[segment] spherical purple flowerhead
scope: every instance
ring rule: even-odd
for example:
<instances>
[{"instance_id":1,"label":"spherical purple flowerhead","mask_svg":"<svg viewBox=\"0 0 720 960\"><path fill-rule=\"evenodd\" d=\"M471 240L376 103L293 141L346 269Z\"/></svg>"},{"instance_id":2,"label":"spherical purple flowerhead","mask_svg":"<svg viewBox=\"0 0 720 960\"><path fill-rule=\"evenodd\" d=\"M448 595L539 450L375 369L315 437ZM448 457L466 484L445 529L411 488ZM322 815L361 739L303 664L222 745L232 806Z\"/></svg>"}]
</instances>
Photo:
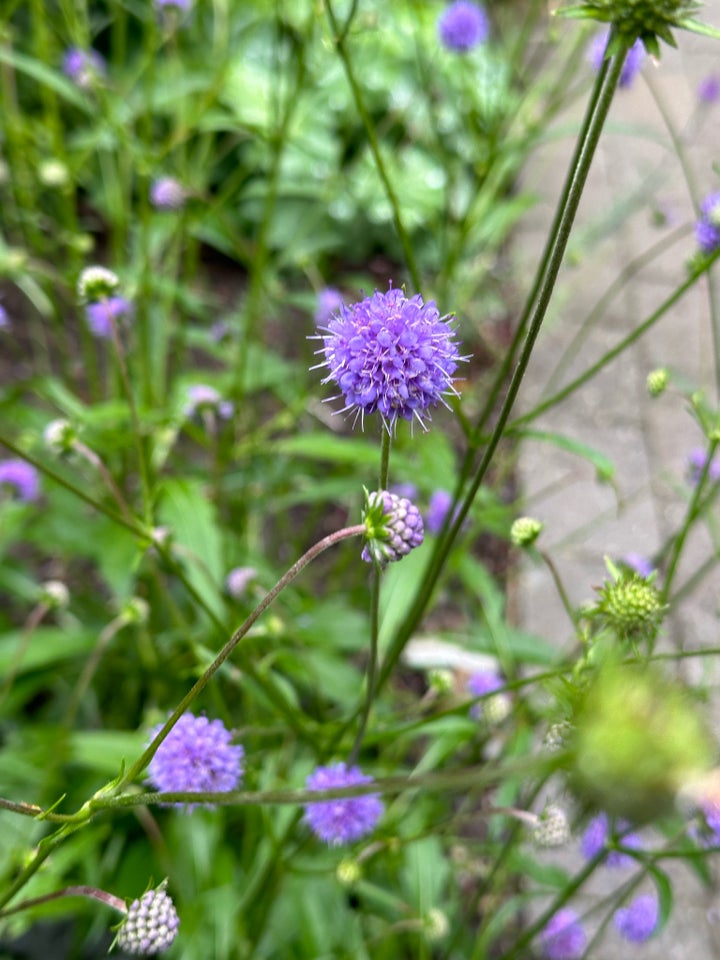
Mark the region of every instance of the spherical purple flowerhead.
<instances>
[{"instance_id":1,"label":"spherical purple flowerhead","mask_svg":"<svg viewBox=\"0 0 720 960\"><path fill-rule=\"evenodd\" d=\"M581 849L584 857L589 860L595 857L606 847L609 836L609 821L606 813L602 813L591 819L581 838ZM629 824L625 821L619 821L616 825L620 840L623 846L634 849L642 849L642 840L636 833L628 832ZM635 862L632 856L613 849L608 853L604 862L610 868L623 868L632 866Z\"/></svg>"},{"instance_id":2,"label":"spherical purple flowerhead","mask_svg":"<svg viewBox=\"0 0 720 960\"><path fill-rule=\"evenodd\" d=\"M73 46L67 50L63 58L62 69L66 76L82 89L88 89L92 84L105 75L106 71L105 59L95 50L84 50Z\"/></svg>"},{"instance_id":3,"label":"spherical purple flowerhead","mask_svg":"<svg viewBox=\"0 0 720 960\"><path fill-rule=\"evenodd\" d=\"M172 177L164 176L153 181L150 188L150 202L157 210L172 211L182 209L187 199L187 191L179 181Z\"/></svg>"},{"instance_id":4,"label":"spherical purple flowerhead","mask_svg":"<svg viewBox=\"0 0 720 960\"><path fill-rule=\"evenodd\" d=\"M626 907L618 909L614 915L614 922L617 929L624 939L633 943L644 943L653 933L657 926L659 914L659 904L657 899L654 895L645 894L637 897Z\"/></svg>"},{"instance_id":5,"label":"spherical purple flowerhead","mask_svg":"<svg viewBox=\"0 0 720 960\"><path fill-rule=\"evenodd\" d=\"M324 345L321 351L326 360L318 366L327 366L330 372L323 382L337 383L345 402L344 410L353 410L363 419L366 414L379 412L389 431L394 429L398 419L416 420L423 426L429 410L443 400L444 393L453 392L453 374L460 359L452 328L441 316L433 300L425 303L420 295L407 298L402 290L391 287L386 293L375 292L372 296L349 306L341 305L338 314L322 325Z\"/></svg>"},{"instance_id":6,"label":"spherical purple flowerhead","mask_svg":"<svg viewBox=\"0 0 720 960\"><path fill-rule=\"evenodd\" d=\"M399 560L413 549L422 544L424 537L423 521L419 510L411 501L388 491L376 491L367 495L366 505L363 514L363 521L366 527L366 543L362 552L362 559L370 563L376 561L383 567L389 562Z\"/></svg>"},{"instance_id":7,"label":"spherical purple flowerhead","mask_svg":"<svg viewBox=\"0 0 720 960\"><path fill-rule=\"evenodd\" d=\"M467 690L475 697L484 696L494 692L504 687L504 682L500 676L493 671L481 671L473 674L469 679L467 683Z\"/></svg>"},{"instance_id":8,"label":"spherical purple flowerhead","mask_svg":"<svg viewBox=\"0 0 720 960\"><path fill-rule=\"evenodd\" d=\"M698 484L708 459L707 452L701 447L697 447L692 450L687 459L687 470L689 482L694 486ZM715 482L720 480L720 460L714 458L710 463L707 477L710 482Z\"/></svg>"},{"instance_id":9,"label":"spherical purple flowerhead","mask_svg":"<svg viewBox=\"0 0 720 960\"><path fill-rule=\"evenodd\" d=\"M131 317L133 312L132 304L124 298L119 296L113 296L86 305L86 316L88 327L94 336L101 339L109 339L112 335L113 321L117 322L122 319Z\"/></svg>"},{"instance_id":10,"label":"spherical purple flowerhead","mask_svg":"<svg viewBox=\"0 0 720 960\"><path fill-rule=\"evenodd\" d=\"M377 793L360 796L307 803L305 809L305 820L318 838L333 846L351 843L372 832L384 811L384 805ZM307 778L306 789L317 791L373 783L373 777L363 774L357 766L347 767L344 762L325 767L319 767Z\"/></svg>"},{"instance_id":11,"label":"spherical purple flowerhead","mask_svg":"<svg viewBox=\"0 0 720 960\"><path fill-rule=\"evenodd\" d=\"M695 234L698 245L704 253L711 254L720 247L720 193L712 193L701 203L701 215L695 226Z\"/></svg>"},{"instance_id":12,"label":"spherical purple flowerhead","mask_svg":"<svg viewBox=\"0 0 720 960\"><path fill-rule=\"evenodd\" d=\"M180 922L178 915L172 900L165 890L165 882L156 889L148 891L141 897L133 902L128 909L127 916L117 935L117 944L123 951L132 955L149 956L163 952L171 945L177 934Z\"/></svg>"},{"instance_id":13,"label":"spherical purple flowerhead","mask_svg":"<svg viewBox=\"0 0 720 960\"><path fill-rule=\"evenodd\" d=\"M38 474L33 466L21 459L15 458L0 461L0 489L5 485L14 488L19 499L26 502L31 502L37 500L40 494Z\"/></svg>"},{"instance_id":14,"label":"spherical purple flowerhead","mask_svg":"<svg viewBox=\"0 0 720 960\"><path fill-rule=\"evenodd\" d=\"M452 495L446 490L438 489L431 495L425 518L425 524L430 532L433 534L439 533L445 522L453 501Z\"/></svg>"},{"instance_id":15,"label":"spherical purple flowerhead","mask_svg":"<svg viewBox=\"0 0 720 960\"><path fill-rule=\"evenodd\" d=\"M641 68L645 58L645 49L641 40L636 40L629 50L623 65L618 85L622 88L630 87L635 77ZM590 43L587 54L588 60L595 70L599 71L604 60L610 31L604 30L597 34Z\"/></svg>"},{"instance_id":16,"label":"spherical purple flowerhead","mask_svg":"<svg viewBox=\"0 0 720 960\"><path fill-rule=\"evenodd\" d=\"M240 745L232 745L232 734L219 719L211 721L204 716L195 717L190 712L183 714L158 749L149 765L149 780L157 790L165 792L226 792L236 789L242 779L244 748ZM161 723L151 733L151 740L162 727ZM187 804L188 811L194 808L195 804Z\"/></svg>"},{"instance_id":17,"label":"spherical purple flowerhead","mask_svg":"<svg viewBox=\"0 0 720 960\"><path fill-rule=\"evenodd\" d=\"M225 586L228 594L235 599L240 599L245 595L250 584L257 576L257 570L252 567L238 567L233 569L226 575Z\"/></svg>"},{"instance_id":18,"label":"spherical purple flowerhead","mask_svg":"<svg viewBox=\"0 0 720 960\"><path fill-rule=\"evenodd\" d=\"M191 417L198 413L208 412L216 414L223 419L228 419L232 417L234 412L234 407L231 401L223 400L220 393L214 388L208 385L199 384L190 386L187 391L188 401L184 411L187 417Z\"/></svg>"},{"instance_id":19,"label":"spherical purple flowerhead","mask_svg":"<svg viewBox=\"0 0 720 960\"><path fill-rule=\"evenodd\" d=\"M318 294L314 318L316 325L320 326L326 324L345 302L342 293L334 287L328 287L320 290Z\"/></svg>"},{"instance_id":20,"label":"spherical purple flowerhead","mask_svg":"<svg viewBox=\"0 0 720 960\"><path fill-rule=\"evenodd\" d=\"M541 934L541 940L545 956L550 960L579 960L585 950L587 940L585 932L575 911L566 907L557 911L547 924Z\"/></svg>"},{"instance_id":21,"label":"spherical purple flowerhead","mask_svg":"<svg viewBox=\"0 0 720 960\"><path fill-rule=\"evenodd\" d=\"M697 97L700 102L708 104L716 102L720 97L720 75L716 74L711 74L702 79L697 88Z\"/></svg>"},{"instance_id":22,"label":"spherical purple flowerhead","mask_svg":"<svg viewBox=\"0 0 720 960\"><path fill-rule=\"evenodd\" d=\"M456 0L444 10L438 21L438 32L441 43L450 50L464 53L476 47L488 38L490 26L486 12L481 6L468 0Z\"/></svg>"}]
</instances>

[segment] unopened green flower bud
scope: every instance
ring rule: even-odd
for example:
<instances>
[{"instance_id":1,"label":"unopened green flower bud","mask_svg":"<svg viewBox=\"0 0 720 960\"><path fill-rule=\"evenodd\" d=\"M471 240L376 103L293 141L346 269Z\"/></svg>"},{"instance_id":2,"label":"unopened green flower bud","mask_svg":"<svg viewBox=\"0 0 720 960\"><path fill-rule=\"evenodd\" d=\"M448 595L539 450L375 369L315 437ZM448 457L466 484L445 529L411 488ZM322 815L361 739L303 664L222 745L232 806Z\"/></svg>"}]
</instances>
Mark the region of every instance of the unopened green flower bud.
<instances>
[{"instance_id":1,"label":"unopened green flower bud","mask_svg":"<svg viewBox=\"0 0 720 960\"><path fill-rule=\"evenodd\" d=\"M148 891L140 898L135 900L128 909L127 917L119 930L116 941L119 948L134 956L151 956L163 952L173 943L179 928L179 918L173 902L165 890L166 883L164 882L157 889Z\"/></svg>"},{"instance_id":2,"label":"unopened green flower bud","mask_svg":"<svg viewBox=\"0 0 720 960\"><path fill-rule=\"evenodd\" d=\"M52 609L64 609L68 607L70 599L70 594L68 588L62 581L56 580L50 580L42 583L42 590L41 599L46 605Z\"/></svg>"},{"instance_id":3,"label":"unopened green flower bud","mask_svg":"<svg viewBox=\"0 0 720 960\"><path fill-rule=\"evenodd\" d=\"M659 368L650 372L647 377L646 384L649 395L654 398L660 396L665 390L669 381L669 371L665 368Z\"/></svg>"},{"instance_id":4,"label":"unopened green flower bud","mask_svg":"<svg viewBox=\"0 0 720 960\"><path fill-rule=\"evenodd\" d=\"M426 938L431 943L435 943L445 938L449 930L449 921L447 916L444 912L437 908L431 908L423 918L423 926Z\"/></svg>"},{"instance_id":5,"label":"unopened green flower bud","mask_svg":"<svg viewBox=\"0 0 720 960\"><path fill-rule=\"evenodd\" d=\"M69 182L70 176L69 171L66 165L60 161L52 159L41 162L38 172L39 180L46 186L53 188L60 188L66 186Z\"/></svg>"},{"instance_id":6,"label":"unopened green flower bud","mask_svg":"<svg viewBox=\"0 0 720 960\"><path fill-rule=\"evenodd\" d=\"M57 419L48 423L43 432L43 440L45 444L51 452L57 455L64 455L68 454L72 451L77 438L76 432L70 422L64 419Z\"/></svg>"},{"instance_id":7,"label":"unopened green flower bud","mask_svg":"<svg viewBox=\"0 0 720 960\"><path fill-rule=\"evenodd\" d=\"M366 541L362 553L362 559L368 562L376 562L383 567L389 562L399 560L413 549L423 543L424 536L423 521L419 510L410 500L385 490L365 493L366 500L362 518L366 528Z\"/></svg>"},{"instance_id":8,"label":"unopened green flower bud","mask_svg":"<svg viewBox=\"0 0 720 960\"><path fill-rule=\"evenodd\" d=\"M92 266L83 270L78 278L77 287L78 299L82 302L92 302L109 297L117 290L120 281L115 273L101 266Z\"/></svg>"},{"instance_id":9,"label":"unopened green flower bud","mask_svg":"<svg viewBox=\"0 0 720 960\"><path fill-rule=\"evenodd\" d=\"M122 616L126 623L141 625L147 623L150 612L149 604L143 598L137 597L131 597L124 606L122 612Z\"/></svg>"},{"instance_id":10,"label":"unopened green flower bud","mask_svg":"<svg viewBox=\"0 0 720 960\"><path fill-rule=\"evenodd\" d=\"M670 682L647 666L609 664L604 667L587 689L577 712L576 725L571 744L572 762L571 784L581 800L610 813L639 823L667 813L672 809L678 792L711 768L715 749L702 720L684 688Z\"/></svg>"},{"instance_id":11,"label":"unopened green flower bud","mask_svg":"<svg viewBox=\"0 0 720 960\"><path fill-rule=\"evenodd\" d=\"M0 277L6 277L10 279L14 279L20 275L25 270L28 260L28 256L23 249L8 247L0 252Z\"/></svg>"},{"instance_id":12,"label":"unopened green flower bud","mask_svg":"<svg viewBox=\"0 0 720 960\"><path fill-rule=\"evenodd\" d=\"M536 519L529 517L520 517L513 522L510 531L510 538L512 543L518 547L527 547L531 545L536 541L544 526L542 522Z\"/></svg>"},{"instance_id":13,"label":"unopened green flower bud","mask_svg":"<svg viewBox=\"0 0 720 960\"><path fill-rule=\"evenodd\" d=\"M570 840L570 828L566 812L558 804L548 804L538 819L532 830L532 840L538 847L547 848L562 846Z\"/></svg>"},{"instance_id":14,"label":"unopened green flower bud","mask_svg":"<svg viewBox=\"0 0 720 960\"><path fill-rule=\"evenodd\" d=\"M573 729L572 724L567 720L562 720L551 725L548 729L543 740L543 744L548 751L555 752L564 750L568 745Z\"/></svg>"},{"instance_id":15,"label":"unopened green flower bud","mask_svg":"<svg viewBox=\"0 0 720 960\"><path fill-rule=\"evenodd\" d=\"M344 858L339 863L336 869L336 877L339 883L345 887L351 887L357 884L362 876L362 870L360 865L356 860L349 858Z\"/></svg>"},{"instance_id":16,"label":"unopened green flower bud","mask_svg":"<svg viewBox=\"0 0 720 960\"><path fill-rule=\"evenodd\" d=\"M427 677L430 688L438 694L447 694L453 691L455 685L454 674L450 669L435 668L428 671Z\"/></svg>"},{"instance_id":17,"label":"unopened green flower bud","mask_svg":"<svg viewBox=\"0 0 720 960\"><path fill-rule=\"evenodd\" d=\"M626 570L619 573L616 580L605 582L599 593L599 599L592 614L623 638L633 640L654 639L666 609L659 592L652 582L633 571Z\"/></svg>"}]
</instances>

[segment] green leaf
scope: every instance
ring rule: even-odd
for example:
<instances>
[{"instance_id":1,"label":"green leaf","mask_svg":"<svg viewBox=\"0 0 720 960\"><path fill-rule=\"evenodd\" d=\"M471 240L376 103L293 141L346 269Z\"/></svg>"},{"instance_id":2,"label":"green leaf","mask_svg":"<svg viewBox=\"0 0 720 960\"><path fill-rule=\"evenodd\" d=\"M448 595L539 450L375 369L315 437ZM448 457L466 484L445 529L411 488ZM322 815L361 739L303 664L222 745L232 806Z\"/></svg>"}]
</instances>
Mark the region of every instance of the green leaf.
<instances>
[{"instance_id":1,"label":"green leaf","mask_svg":"<svg viewBox=\"0 0 720 960\"><path fill-rule=\"evenodd\" d=\"M142 731L128 732L100 730L75 732L70 735L68 742L68 760L91 769L105 776L116 775L123 761L132 762L140 756L146 744L147 736Z\"/></svg>"},{"instance_id":2,"label":"green leaf","mask_svg":"<svg viewBox=\"0 0 720 960\"><path fill-rule=\"evenodd\" d=\"M666 924L671 914L673 905L673 895L671 882L667 875L659 868L653 864L649 864L647 868L655 884L657 890L659 901L659 918L658 925L655 935L659 934Z\"/></svg>"},{"instance_id":3,"label":"green leaf","mask_svg":"<svg viewBox=\"0 0 720 960\"><path fill-rule=\"evenodd\" d=\"M6 674L10 668L14 667L18 675L34 670L47 668L78 657L84 657L94 646L97 641L96 632L82 628L65 629L60 627L39 627L32 633L30 641L25 648L21 660L17 659L25 640L23 632L19 630L6 633L0 637L0 675Z\"/></svg>"}]
</instances>

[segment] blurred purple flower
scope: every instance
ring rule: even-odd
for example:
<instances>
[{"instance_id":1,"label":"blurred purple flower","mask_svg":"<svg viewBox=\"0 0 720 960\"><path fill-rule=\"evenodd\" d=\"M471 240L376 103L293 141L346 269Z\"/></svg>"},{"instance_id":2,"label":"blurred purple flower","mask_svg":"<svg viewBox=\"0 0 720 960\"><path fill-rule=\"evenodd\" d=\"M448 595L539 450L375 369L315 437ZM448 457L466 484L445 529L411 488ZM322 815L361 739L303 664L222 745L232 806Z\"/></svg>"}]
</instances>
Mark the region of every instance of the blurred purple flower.
<instances>
[{"instance_id":1,"label":"blurred purple flower","mask_svg":"<svg viewBox=\"0 0 720 960\"><path fill-rule=\"evenodd\" d=\"M714 803L707 803L702 806L702 823L692 822L688 829L688 833L697 844L703 848L720 846L720 806Z\"/></svg>"},{"instance_id":2,"label":"blurred purple flower","mask_svg":"<svg viewBox=\"0 0 720 960\"><path fill-rule=\"evenodd\" d=\"M695 234L698 245L704 253L711 254L720 247L720 193L712 193L701 203L701 215L695 226Z\"/></svg>"},{"instance_id":3,"label":"blurred purple flower","mask_svg":"<svg viewBox=\"0 0 720 960\"><path fill-rule=\"evenodd\" d=\"M331 845L341 845L350 843L372 832L384 811L383 803L378 794L368 794L360 796L307 803L305 807L305 820L317 837ZM317 791L373 783L373 777L363 774L357 766L347 767L345 763L338 763L331 766L319 767L307 778L306 789Z\"/></svg>"},{"instance_id":4,"label":"blurred purple flower","mask_svg":"<svg viewBox=\"0 0 720 960\"><path fill-rule=\"evenodd\" d=\"M182 715L158 749L150 763L148 772L150 781L157 790L164 792L226 792L236 789L242 779L244 748L240 745L232 745L232 734L219 719L210 721L204 716L196 717L189 712ZM159 724L150 734L151 741L164 724ZM188 812L198 805L186 804Z\"/></svg>"},{"instance_id":5,"label":"blurred purple flower","mask_svg":"<svg viewBox=\"0 0 720 960\"><path fill-rule=\"evenodd\" d=\"M697 485L707 462L708 456L705 450L701 447L696 447L690 453L687 460L687 473L690 484L694 486ZM708 481L713 482L720 480L720 459L714 458L711 462L708 471Z\"/></svg>"},{"instance_id":6,"label":"blurred purple flower","mask_svg":"<svg viewBox=\"0 0 720 960\"><path fill-rule=\"evenodd\" d=\"M591 819L581 838L581 850L584 857L589 860L595 857L606 847L609 836L609 822L607 814L601 813ZM628 832L629 824L625 821L618 821L616 825L616 831L623 846L633 849L642 849L642 840L637 834ZM634 858L630 855L613 849L608 854L604 862L610 868L624 868L632 866L635 862Z\"/></svg>"},{"instance_id":7,"label":"blurred purple flower","mask_svg":"<svg viewBox=\"0 0 720 960\"><path fill-rule=\"evenodd\" d=\"M197 384L189 387L187 391L188 401L184 411L186 417L193 417L197 412L208 411L216 413L222 419L229 419L233 416L234 407L231 401L223 400L220 393L212 386Z\"/></svg>"},{"instance_id":8,"label":"blurred purple flower","mask_svg":"<svg viewBox=\"0 0 720 960\"><path fill-rule=\"evenodd\" d=\"M652 895L645 894L637 897L626 907L619 908L614 915L614 922L617 929L624 939L633 943L644 943L656 929L659 915L659 904L657 898Z\"/></svg>"},{"instance_id":9,"label":"blurred purple flower","mask_svg":"<svg viewBox=\"0 0 720 960\"><path fill-rule=\"evenodd\" d=\"M229 595L235 599L239 599L243 597L249 585L257 575L257 570L252 567L238 567L233 569L227 574L225 582L226 589Z\"/></svg>"},{"instance_id":10,"label":"blurred purple flower","mask_svg":"<svg viewBox=\"0 0 720 960\"><path fill-rule=\"evenodd\" d=\"M495 672L490 670L476 672L469 678L466 686L469 693L474 697L479 697L491 694L505 686L504 680ZM478 718L482 716L484 706L487 702L487 700L480 703L474 704L470 711L473 717Z\"/></svg>"},{"instance_id":11,"label":"blurred purple flower","mask_svg":"<svg viewBox=\"0 0 720 960\"><path fill-rule=\"evenodd\" d=\"M618 85L621 89L630 87L636 75L639 71L645 59L645 50L641 40L636 40L628 52L622 68ZM609 30L603 30L594 37L588 48L587 57L590 64L598 72L603 64L609 35Z\"/></svg>"},{"instance_id":12,"label":"blurred purple flower","mask_svg":"<svg viewBox=\"0 0 720 960\"><path fill-rule=\"evenodd\" d=\"M87 89L98 79L103 77L106 73L106 64L104 58L94 49L86 50L76 47L70 47L64 55L62 65L63 73L81 89Z\"/></svg>"},{"instance_id":13,"label":"blurred purple flower","mask_svg":"<svg viewBox=\"0 0 720 960\"><path fill-rule=\"evenodd\" d=\"M490 25L486 12L481 6L468 0L456 0L444 10L438 21L438 33L441 42L447 49L463 53L469 51L485 41L489 37Z\"/></svg>"},{"instance_id":14,"label":"blurred purple flower","mask_svg":"<svg viewBox=\"0 0 720 960\"><path fill-rule=\"evenodd\" d=\"M409 482L393 484L389 488L389 492L401 498L404 498L412 501L416 499L419 491L416 485Z\"/></svg>"},{"instance_id":15,"label":"blurred purple flower","mask_svg":"<svg viewBox=\"0 0 720 960\"><path fill-rule=\"evenodd\" d=\"M711 74L702 79L697 88L697 96L700 101L708 104L716 102L720 96L720 75L716 74Z\"/></svg>"},{"instance_id":16,"label":"blurred purple flower","mask_svg":"<svg viewBox=\"0 0 720 960\"><path fill-rule=\"evenodd\" d=\"M103 339L112 337L112 321L117 321L131 316L133 311L132 304L123 297L114 296L106 299L91 303L86 305L86 317L89 329L94 336Z\"/></svg>"},{"instance_id":17,"label":"blurred purple flower","mask_svg":"<svg viewBox=\"0 0 720 960\"><path fill-rule=\"evenodd\" d=\"M436 534L440 532L446 519L452 505L452 495L446 490L438 489L431 495L427 511L425 517L425 524L431 534Z\"/></svg>"},{"instance_id":18,"label":"blurred purple flower","mask_svg":"<svg viewBox=\"0 0 720 960\"><path fill-rule=\"evenodd\" d=\"M624 565L637 573L643 577L648 577L654 572L655 568L649 559L643 555L634 551L630 551L621 557L621 561Z\"/></svg>"},{"instance_id":19,"label":"blurred purple flower","mask_svg":"<svg viewBox=\"0 0 720 960\"><path fill-rule=\"evenodd\" d=\"M176 211L183 207L187 199L187 191L179 181L172 177L164 176L153 181L150 188L150 202L156 209L164 211Z\"/></svg>"},{"instance_id":20,"label":"blurred purple flower","mask_svg":"<svg viewBox=\"0 0 720 960\"><path fill-rule=\"evenodd\" d=\"M573 909L565 907L557 911L544 928L540 936L545 956L550 960L579 960L585 951L587 940L585 932L576 913Z\"/></svg>"},{"instance_id":21,"label":"blurred purple flower","mask_svg":"<svg viewBox=\"0 0 720 960\"><path fill-rule=\"evenodd\" d=\"M316 325L320 326L326 324L334 314L336 314L344 303L344 299L342 293L337 289L332 287L328 287L320 290L317 296L317 300L314 318Z\"/></svg>"},{"instance_id":22,"label":"blurred purple flower","mask_svg":"<svg viewBox=\"0 0 720 960\"><path fill-rule=\"evenodd\" d=\"M0 330L9 329L10 327L10 322L8 314L6 310L2 304L0 304Z\"/></svg>"},{"instance_id":23,"label":"blurred purple flower","mask_svg":"<svg viewBox=\"0 0 720 960\"><path fill-rule=\"evenodd\" d=\"M416 420L424 427L431 408L444 401L443 395L453 391L453 374L460 359L452 328L441 316L433 300L425 303L419 294L407 299L402 289L391 288L385 293L375 292L372 296L349 306L342 305L338 314L318 328L325 331L321 352L325 359L317 367L328 366L329 372L322 383L335 382L345 401L344 411L355 410L356 417L379 412L388 430L393 431L398 419Z\"/></svg>"},{"instance_id":24,"label":"blurred purple flower","mask_svg":"<svg viewBox=\"0 0 720 960\"><path fill-rule=\"evenodd\" d=\"M19 499L26 502L36 501L40 494L38 473L32 465L18 458L19 459L9 459L0 461L0 486L6 485L14 488Z\"/></svg>"},{"instance_id":25,"label":"blurred purple flower","mask_svg":"<svg viewBox=\"0 0 720 960\"><path fill-rule=\"evenodd\" d=\"M192 0L155 0L155 6L160 9L170 8L174 7L180 10L186 11L190 9L192 5Z\"/></svg>"}]
</instances>

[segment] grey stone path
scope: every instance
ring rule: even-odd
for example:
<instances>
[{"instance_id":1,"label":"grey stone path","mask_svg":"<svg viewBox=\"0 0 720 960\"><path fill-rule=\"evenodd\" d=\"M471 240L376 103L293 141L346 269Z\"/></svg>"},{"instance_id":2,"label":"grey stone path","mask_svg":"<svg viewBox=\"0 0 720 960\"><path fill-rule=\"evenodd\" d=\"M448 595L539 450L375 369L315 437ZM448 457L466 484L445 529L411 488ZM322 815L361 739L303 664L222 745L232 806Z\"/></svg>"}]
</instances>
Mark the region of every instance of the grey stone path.
<instances>
[{"instance_id":1,"label":"grey stone path","mask_svg":"<svg viewBox=\"0 0 720 960\"><path fill-rule=\"evenodd\" d=\"M560 433L595 447L615 464L615 484L599 483L593 466L548 444L525 440L519 465L528 513L546 522L541 545L553 556L574 604L590 598L605 576L603 555L618 558L631 550L651 557L684 515L688 490L685 478L686 455L703 439L681 396L672 389L656 400L649 399L645 385L648 372L661 365L700 389L715 403L707 281L701 281L647 336L572 397L533 422L533 428ZM679 130L685 129L687 157L700 198L720 188L720 177L711 166L720 163L720 101L694 117L698 81L712 72L720 75L720 43L686 33L678 35L679 51L665 49L660 64L647 61L633 87L617 95L576 223L558 294L540 337L519 402L526 411L546 392L548 380L592 307L625 266L675 229L652 225L652 204L660 203L677 226L694 222L694 214L688 188L652 90ZM720 957L720 889L706 890L680 863L673 872L676 901L673 917L662 935L640 948L627 945L609 928L593 957L631 955L639 960ZM599 322L595 323L557 385L570 381L646 318L684 278L684 263L695 247L691 229L623 288ZM569 134L543 148L526 171L523 185L542 198L517 245L518 270L531 277L574 142ZM521 622L529 629L562 645L571 643L572 631L545 568L527 565L521 573L518 592ZM719 645L720 568L715 568L672 619L666 641L695 646ZM712 553L712 541L704 531L695 531L675 583L680 584ZM607 870L586 903L626 879ZM693 663L688 668L692 677L720 676L718 665ZM700 18L720 27L720 0L710 0ZM632 210L619 229L601 229L626 210ZM560 121L564 129L579 117L580 108ZM714 704L715 725L720 734L720 705ZM635 209L633 203L645 188L649 196ZM716 266L714 281L720 299L720 271Z\"/></svg>"}]
</instances>

